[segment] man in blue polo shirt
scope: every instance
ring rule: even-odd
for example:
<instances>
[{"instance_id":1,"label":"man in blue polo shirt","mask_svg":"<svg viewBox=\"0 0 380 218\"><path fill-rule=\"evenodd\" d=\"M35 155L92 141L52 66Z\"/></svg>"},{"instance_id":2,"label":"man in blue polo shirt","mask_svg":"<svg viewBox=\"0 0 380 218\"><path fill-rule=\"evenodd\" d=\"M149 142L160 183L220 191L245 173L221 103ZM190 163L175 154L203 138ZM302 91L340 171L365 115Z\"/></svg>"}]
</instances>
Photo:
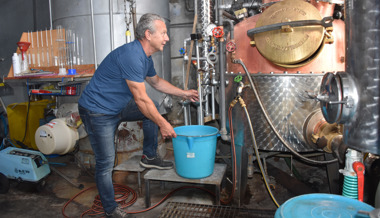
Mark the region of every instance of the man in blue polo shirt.
<instances>
[{"instance_id":1,"label":"man in blue polo shirt","mask_svg":"<svg viewBox=\"0 0 380 218\"><path fill-rule=\"evenodd\" d=\"M164 19L156 14L145 14L140 19L136 28L136 40L120 47L111 52L101 63L81 95L79 102L79 112L89 137L91 145L95 155L96 165L96 173L95 178L101 201L107 217L125 217L129 216L117 204L114 199L114 192L112 180L112 172L114 164L115 154L114 133L120 121L133 121L142 120L144 137L143 148L143 154L140 164L146 168L169 169L174 165L170 162L161 159L156 155L158 127L163 138L171 138L176 137L175 131L166 119L161 116L157 109L157 105L149 98L146 92L144 81L148 82L153 88L164 93L181 97L193 101L198 101L198 92L194 90L185 90L179 89L157 75L153 63L151 55L156 52L162 51L164 46L169 40Z\"/></svg>"}]
</instances>

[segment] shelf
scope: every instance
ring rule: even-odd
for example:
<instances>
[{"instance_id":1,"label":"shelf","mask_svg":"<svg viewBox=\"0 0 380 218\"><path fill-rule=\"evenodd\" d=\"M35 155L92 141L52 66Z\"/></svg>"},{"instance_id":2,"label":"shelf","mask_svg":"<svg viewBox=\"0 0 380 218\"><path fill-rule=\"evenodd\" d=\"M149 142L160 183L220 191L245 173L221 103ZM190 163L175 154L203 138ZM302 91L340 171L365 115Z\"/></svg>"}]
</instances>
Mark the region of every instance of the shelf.
<instances>
[{"instance_id":1,"label":"shelf","mask_svg":"<svg viewBox=\"0 0 380 218\"><path fill-rule=\"evenodd\" d=\"M90 80L93 75L95 71L95 67L93 63L88 65L75 65L74 67L77 71L77 75L58 75L59 68L54 66L52 67L42 67L34 68L40 70L44 72L52 72L49 74L44 75L38 74L33 75L29 74L26 76L16 76L18 77L13 76L13 70L12 65L10 71L7 77L3 78L7 82L18 82L27 80L40 81L61 81L63 77L66 81L86 81Z\"/></svg>"},{"instance_id":2,"label":"shelf","mask_svg":"<svg viewBox=\"0 0 380 218\"><path fill-rule=\"evenodd\" d=\"M35 82L30 83L28 78L26 83L27 89L27 93L30 95L38 95L57 96L79 96L81 91L81 83L79 82L64 82L63 79L65 78L62 78L62 82L60 82L56 85L61 88L59 89L30 89L31 84L32 85L37 85L41 83Z\"/></svg>"}]
</instances>

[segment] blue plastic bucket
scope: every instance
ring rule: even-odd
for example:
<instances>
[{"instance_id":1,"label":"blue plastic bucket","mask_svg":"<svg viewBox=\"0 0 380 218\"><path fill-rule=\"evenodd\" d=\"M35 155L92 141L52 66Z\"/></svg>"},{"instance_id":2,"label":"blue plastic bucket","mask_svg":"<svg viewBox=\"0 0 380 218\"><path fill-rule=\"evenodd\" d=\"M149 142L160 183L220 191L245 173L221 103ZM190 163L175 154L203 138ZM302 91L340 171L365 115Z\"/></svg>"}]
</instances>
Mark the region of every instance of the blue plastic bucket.
<instances>
[{"instance_id":1,"label":"blue plastic bucket","mask_svg":"<svg viewBox=\"0 0 380 218\"><path fill-rule=\"evenodd\" d=\"M173 143L174 154L175 162L175 166L177 174L185 178L194 179L198 179L210 176L213 173L215 160L215 154L217 141L217 137L220 136L219 131L217 128L209 126L194 125L185 126L175 127L174 129L178 137L172 139Z\"/></svg>"},{"instance_id":2,"label":"blue plastic bucket","mask_svg":"<svg viewBox=\"0 0 380 218\"><path fill-rule=\"evenodd\" d=\"M358 212L359 210L364 211L371 211L375 208L367 204L360 201L339 195L329 194L307 194L295 197L288 200L277 209L275 214L275 218L286 218L311 217L320 218L353 217L359 217Z\"/></svg>"}]
</instances>

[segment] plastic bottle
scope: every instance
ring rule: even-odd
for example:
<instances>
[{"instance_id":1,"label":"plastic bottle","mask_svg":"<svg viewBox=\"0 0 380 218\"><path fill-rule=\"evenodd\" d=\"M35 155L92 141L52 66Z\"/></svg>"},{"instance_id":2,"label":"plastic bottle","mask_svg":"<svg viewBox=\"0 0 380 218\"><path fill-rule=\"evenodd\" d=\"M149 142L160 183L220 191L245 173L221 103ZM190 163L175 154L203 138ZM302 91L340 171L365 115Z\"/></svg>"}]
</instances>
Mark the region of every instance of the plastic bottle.
<instances>
[{"instance_id":1,"label":"plastic bottle","mask_svg":"<svg viewBox=\"0 0 380 218\"><path fill-rule=\"evenodd\" d=\"M14 53L12 57L13 70L14 76L19 76L21 72L21 66L19 57L17 53Z\"/></svg>"}]
</instances>

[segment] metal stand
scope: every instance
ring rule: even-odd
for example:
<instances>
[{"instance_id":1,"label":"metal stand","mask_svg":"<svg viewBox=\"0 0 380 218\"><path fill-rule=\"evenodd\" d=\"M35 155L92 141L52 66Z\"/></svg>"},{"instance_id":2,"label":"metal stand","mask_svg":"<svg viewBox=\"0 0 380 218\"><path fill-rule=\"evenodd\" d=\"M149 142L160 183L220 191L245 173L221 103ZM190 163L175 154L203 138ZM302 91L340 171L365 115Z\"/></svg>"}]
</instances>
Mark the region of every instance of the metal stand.
<instances>
[{"instance_id":1,"label":"metal stand","mask_svg":"<svg viewBox=\"0 0 380 218\"><path fill-rule=\"evenodd\" d=\"M167 181L172 182L190 183L215 185L216 204L220 206L220 186L226 170L226 164L219 164L215 163L213 174L208 177L200 179L189 179L181 177L175 172L175 169L165 170L161 170L153 169L149 171L144 175L146 190L145 189L146 199L146 208L150 207L150 181L155 180L163 182Z\"/></svg>"},{"instance_id":2,"label":"metal stand","mask_svg":"<svg viewBox=\"0 0 380 218\"><path fill-rule=\"evenodd\" d=\"M141 172L142 172L146 169L143 167L141 167L139 163L141 159L141 156L139 155L135 155L126 161L115 167L114 170L132 172L137 172L138 176L138 185L139 195L143 194L142 193L141 178Z\"/></svg>"}]
</instances>

